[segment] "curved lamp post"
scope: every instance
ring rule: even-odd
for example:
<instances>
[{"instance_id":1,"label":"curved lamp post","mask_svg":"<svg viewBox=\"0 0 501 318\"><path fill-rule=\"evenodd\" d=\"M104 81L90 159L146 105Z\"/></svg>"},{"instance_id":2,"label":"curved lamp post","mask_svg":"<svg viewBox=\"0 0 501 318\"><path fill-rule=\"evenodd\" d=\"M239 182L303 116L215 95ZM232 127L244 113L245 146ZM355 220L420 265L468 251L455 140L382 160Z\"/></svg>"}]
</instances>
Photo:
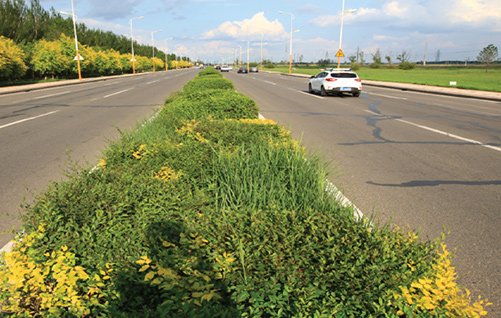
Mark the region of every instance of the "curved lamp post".
<instances>
[{"instance_id":1,"label":"curved lamp post","mask_svg":"<svg viewBox=\"0 0 501 318\"><path fill-rule=\"evenodd\" d=\"M75 59L77 60L77 65L78 71L79 81L82 81L81 71L80 60L82 59L80 55L79 56L78 44L76 28L76 17L74 13L74 9L73 0L71 0L72 10L72 14L60 11L60 13L72 16L73 23L74 29L75 46L76 50L76 55Z\"/></svg>"},{"instance_id":2,"label":"curved lamp post","mask_svg":"<svg viewBox=\"0 0 501 318\"><path fill-rule=\"evenodd\" d=\"M131 38L132 56L132 60L131 58L133 69L133 73L135 76L135 62L134 51L134 47L133 42L134 42L133 38L133 34L132 21L138 19L143 19L144 17L143 16L139 17L133 18L129 20L131 32Z\"/></svg>"},{"instance_id":3,"label":"curved lamp post","mask_svg":"<svg viewBox=\"0 0 501 318\"><path fill-rule=\"evenodd\" d=\"M164 39L165 49L166 50L165 53L165 65L166 71L168 70L168 66L167 53L167 42L168 40L172 40L174 38L170 37L172 38Z\"/></svg>"},{"instance_id":4,"label":"curved lamp post","mask_svg":"<svg viewBox=\"0 0 501 318\"><path fill-rule=\"evenodd\" d=\"M337 54L336 54L338 57L338 70L340 67L340 62L342 51L341 49L342 45L343 24L344 20L344 14L347 13L352 13L357 11L356 9L352 10L349 10L345 12L345 0L343 0L342 13L341 18L340 37L339 46L339 50Z\"/></svg>"},{"instance_id":5,"label":"curved lamp post","mask_svg":"<svg viewBox=\"0 0 501 318\"><path fill-rule=\"evenodd\" d=\"M154 43L154 39L153 34L157 32L162 32L162 30L155 30L157 31L153 31L151 32L152 42L152 60L153 68L153 72L155 72L155 62L154 58L155 58L154 54L155 52Z\"/></svg>"},{"instance_id":6,"label":"curved lamp post","mask_svg":"<svg viewBox=\"0 0 501 318\"><path fill-rule=\"evenodd\" d=\"M291 16L291 24L290 41L290 53L289 70L289 74L291 74L292 66L292 37L293 33L295 33L299 32L299 30L293 31L293 23L294 15L290 13L286 12L279 11L280 14L287 14Z\"/></svg>"}]
</instances>

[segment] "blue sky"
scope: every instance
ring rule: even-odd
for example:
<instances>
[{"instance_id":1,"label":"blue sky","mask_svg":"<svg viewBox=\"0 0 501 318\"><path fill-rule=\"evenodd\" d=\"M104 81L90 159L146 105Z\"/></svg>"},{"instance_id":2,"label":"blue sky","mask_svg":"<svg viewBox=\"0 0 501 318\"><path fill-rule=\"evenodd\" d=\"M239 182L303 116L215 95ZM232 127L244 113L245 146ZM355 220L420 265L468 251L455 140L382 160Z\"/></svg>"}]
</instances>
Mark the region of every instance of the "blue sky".
<instances>
[{"instance_id":1,"label":"blue sky","mask_svg":"<svg viewBox=\"0 0 501 318\"><path fill-rule=\"evenodd\" d=\"M130 36L129 19L141 16L145 18L133 21L133 38L142 43L151 43L151 31L163 30L154 34L154 44L160 50L210 62L239 57L242 50L242 59L246 60L247 45L249 40L250 61L259 61L263 42L263 58L275 61L288 60L291 25L291 16L278 11L294 14L293 29L300 31L293 34L293 55L296 61L302 56L304 62L314 61L328 57L332 60L339 48L342 6L343 0L315 0L307 1L285 0L256 0L252 1L230 0L74 0L75 13L87 26ZM492 43L501 49L501 0L382 0L378 1L362 0L345 0L345 11L356 9L353 13L344 14L342 49L346 56L355 55L357 51L364 51L365 61L372 61L372 56L379 48L383 57L389 56L396 62L396 56L404 51L408 52L412 61L422 61L426 55L426 61L445 60L475 60L482 48ZM40 0L41 4L47 9L53 7L58 11L71 12L71 0Z\"/></svg>"}]
</instances>

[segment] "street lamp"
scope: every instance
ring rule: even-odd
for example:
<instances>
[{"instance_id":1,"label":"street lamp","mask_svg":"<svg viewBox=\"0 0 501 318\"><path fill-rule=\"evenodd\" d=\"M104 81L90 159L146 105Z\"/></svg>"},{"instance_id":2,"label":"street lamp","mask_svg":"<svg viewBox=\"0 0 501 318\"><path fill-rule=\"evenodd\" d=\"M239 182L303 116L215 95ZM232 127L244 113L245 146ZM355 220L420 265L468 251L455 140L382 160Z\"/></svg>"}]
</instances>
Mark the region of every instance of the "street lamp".
<instances>
[{"instance_id":1,"label":"street lamp","mask_svg":"<svg viewBox=\"0 0 501 318\"><path fill-rule=\"evenodd\" d=\"M165 63L166 71L168 70L168 66L167 53L167 40L171 40L174 38L170 37L172 38L164 39L165 49L166 50L165 55Z\"/></svg>"},{"instance_id":2,"label":"street lamp","mask_svg":"<svg viewBox=\"0 0 501 318\"><path fill-rule=\"evenodd\" d=\"M263 69L263 39L264 33L261 33L261 42L260 59L260 66L262 72Z\"/></svg>"},{"instance_id":3,"label":"street lamp","mask_svg":"<svg viewBox=\"0 0 501 318\"><path fill-rule=\"evenodd\" d=\"M280 14L287 14L291 16L291 24L290 41L290 57L289 70L289 74L291 74L292 66L292 37L293 33L295 33L299 32L299 30L293 31L293 23L294 15L290 13L286 12L279 11Z\"/></svg>"},{"instance_id":4,"label":"street lamp","mask_svg":"<svg viewBox=\"0 0 501 318\"><path fill-rule=\"evenodd\" d=\"M338 70L340 67L340 60L343 55L344 57L344 55L341 49L342 45L343 24L344 20L344 14L347 13L352 13L357 11L356 9L352 10L349 10L345 12L345 0L343 0L342 12L341 21L340 33L339 50L336 55L338 58Z\"/></svg>"},{"instance_id":5,"label":"street lamp","mask_svg":"<svg viewBox=\"0 0 501 318\"><path fill-rule=\"evenodd\" d=\"M133 73L135 76L135 59L134 55L133 34L132 21L138 19L143 19L144 17L143 16L139 17L133 18L129 20L131 32L131 38L132 56L132 60L131 58L133 69Z\"/></svg>"},{"instance_id":6,"label":"street lamp","mask_svg":"<svg viewBox=\"0 0 501 318\"><path fill-rule=\"evenodd\" d=\"M72 17L74 29L75 45L76 51L76 55L75 59L77 60L77 65L78 71L79 81L82 81L81 71L80 60L82 59L79 54L78 45L77 35L76 28L76 17L74 13L74 9L73 0L71 0L72 9L72 13L60 12L60 13L68 15L71 15Z\"/></svg>"},{"instance_id":7,"label":"street lamp","mask_svg":"<svg viewBox=\"0 0 501 318\"><path fill-rule=\"evenodd\" d=\"M249 72L249 58L250 46L250 42L249 40L245 41L247 40L242 40L243 42L247 42L247 69Z\"/></svg>"},{"instance_id":8,"label":"street lamp","mask_svg":"<svg viewBox=\"0 0 501 318\"><path fill-rule=\"evenodd\" d=\"M154 57L155 59L154 55L155 51L154 44L154 39L153 34L157 32L162 32L162 30L155 30L157 31L153 31L151 32L152 42L152 49L153 53L152 56L153 68L153 72L155 72L155 62Z\"/></svg>"}]
</instances>

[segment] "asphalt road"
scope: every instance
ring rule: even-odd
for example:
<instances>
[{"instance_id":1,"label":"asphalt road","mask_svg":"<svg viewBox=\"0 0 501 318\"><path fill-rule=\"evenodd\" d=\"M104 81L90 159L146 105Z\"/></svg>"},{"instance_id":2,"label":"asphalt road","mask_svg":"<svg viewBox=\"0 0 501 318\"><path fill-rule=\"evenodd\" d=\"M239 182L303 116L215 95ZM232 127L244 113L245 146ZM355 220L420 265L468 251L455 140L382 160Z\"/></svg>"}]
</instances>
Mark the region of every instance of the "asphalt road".
<instances>
[{"instance_id":1,"label":"asphalt road","mask_svg":"<svg viewBox=\"0 0 501 318\"><path fill-rule=\"evenodd\" d=\"M133 129L135 125L152 116L170 94L181 89L187 81L193 78L198 72L192 69L144 74L128 77L118 77L108 80L4 95L0 96L0 144L3 148L0 152L0 213L10 215L0 218L0 232L10 230L12 226L18 227L20 223L16 218L21 211L20 206L25 196L28 203L32 198L31 192L36 194L52 181L62 180L63 170L71 158L73 162L96 164L98 157L105 148L108 141L120 137L119 129L123 131ZM1 235L0 240L0 248L11 239L11 235Z\"/></svg>"},{"instance_id":2,"label":"asphalt road","mask_svg":"<svg viewBox=\"0 0 501 318\"><path fill-rule=\"evenodd\" d=\"M239 74L232 72L223 75L233 81L238 91L255 100L262 115L289 128L296 139L301 139L308 149L317 151L332 165L334 173L330 179L366 216L374 213L381 222L390 222L401 227L409 226L432 240L439 237L444 228L450 232L446 240L449 250L457 249L453 262L460 276L458 282L468 288L475 297L480 294L495 303L489 309L489 317L501 317L500 297L501 281L501 103L365 86L361 97L323 97L306 93L308 79L261 73Z\"/></svg>"}]
</instances>

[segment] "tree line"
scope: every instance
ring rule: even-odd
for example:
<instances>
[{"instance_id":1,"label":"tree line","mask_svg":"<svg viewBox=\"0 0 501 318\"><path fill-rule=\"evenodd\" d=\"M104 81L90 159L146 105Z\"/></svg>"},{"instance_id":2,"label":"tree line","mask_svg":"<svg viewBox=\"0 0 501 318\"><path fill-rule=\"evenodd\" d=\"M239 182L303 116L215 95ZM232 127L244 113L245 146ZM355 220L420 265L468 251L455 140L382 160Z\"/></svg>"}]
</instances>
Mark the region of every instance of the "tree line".
<instances>
[{"instance_id":1,"label":"tree line","mask_svg":"<svg viewBox=\"0 0 501 318\"><path fill-rule=\"evenodd\" d=\"M48 11L41 6L39 0L30 0L29 6L24 0L0 0L0 80L11 80L29 77L34 78L52 76L74 76L76 67L74 42L71 50L74 32L72 18L63 16L53 8ZM117 35L110 31L105 31L98 29L90 29L83 23L77 23L76 27L80 51L80 55L84 58L82 72L88 75L109 74L132 72L131 57L131 44L130 39L122 35ZM176 57L178 67L188 66L189 57L179 57L174 54L167 55L152 46L139 44L134 40L134 51L136 60L136 70L141 71L151 69L153 65L152 56L155 49L155 69L161 69L165 67L164 61L168 60L169 68L176 67ZM37 65L49 62L48 66Z\"/></svg>"}]
</instances>

